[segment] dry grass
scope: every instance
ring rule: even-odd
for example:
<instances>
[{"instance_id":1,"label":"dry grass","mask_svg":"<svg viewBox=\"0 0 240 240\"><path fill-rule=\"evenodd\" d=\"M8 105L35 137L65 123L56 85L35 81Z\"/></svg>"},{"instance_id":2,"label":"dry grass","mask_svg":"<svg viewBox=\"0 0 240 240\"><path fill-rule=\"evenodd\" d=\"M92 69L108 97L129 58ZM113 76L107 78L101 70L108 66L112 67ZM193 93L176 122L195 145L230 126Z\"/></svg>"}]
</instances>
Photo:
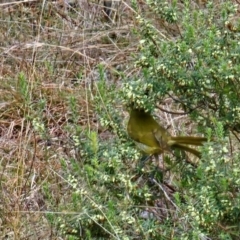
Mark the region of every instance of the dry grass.
<instances>
[{"instance_id":1,"label":"dry grass","mask_svg":"<svg viewBox=\"0 0 240 240\"><path fill-rule=\"evenodd\" d=\"M105 18L101 2L78 1L75 5L62 4L58 2L41 1L24 1L12 2L0 4L1 23L0 32L1 51L0 70L1 85L0 90L0 130L1 182L1 215L0 236L10 239L56 239L58 234L54 232L46 218L46 214L52 209L56 209L68 199L66 181L63 177L61 164L62 160L68 165L67 159L77 154L73 146L71 138L71 129L67 131L68 123L73 121L84 129L97 129L96 117L92 103L92 96L95 92L95 85L99 78L97 65L102 63L107 78L114 82L119 81L119 77L114 70L116 66L125 66L131 59L131 55L136 49L136 43L131 32L134 22L129 23L127 16L132 11L127 3L122 4L117 3L113 6L114 12L109 21ZM78 117L74 120L69 108L70 96L76 100L75 106ZM44 129L32 125L34 121L44 125Z\"/></svg>"}]
</instances>

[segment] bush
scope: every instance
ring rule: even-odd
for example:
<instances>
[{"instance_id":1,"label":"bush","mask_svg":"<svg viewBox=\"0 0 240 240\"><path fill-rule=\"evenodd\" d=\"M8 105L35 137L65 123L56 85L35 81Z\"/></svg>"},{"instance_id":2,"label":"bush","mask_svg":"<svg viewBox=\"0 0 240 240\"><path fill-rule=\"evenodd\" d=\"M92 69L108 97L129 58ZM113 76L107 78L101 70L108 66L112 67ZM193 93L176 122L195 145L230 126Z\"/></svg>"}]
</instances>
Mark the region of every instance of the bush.
<instances>
[{"instance_id":1,"label":"bush","mask_svg":"<svg viewBox=\"0 0 240 240\"><path fill-rule=\"evenodd\" d=\"M239 204L240 199L239 186L239 166L240 156L235 144L239 144L238 134L240 130L240 105L239 98L240 60L238 56L240 52L240 23L236 22L237 6L230 1L226 1L217 3L209 2L204 6L200 7L189 1L182 3L175 1L170 4L166 1L148 1L150 10L153 14L151 18L137 17L141 26L140 39L140 53L136 62L136 66L142 68L142 74L125 83L124 92L125 101L129 104L152 111L158 105L162 103L165 98L169 98L196 122L199 130L208 135L209 141L202 150L203 155L196 172L179 169L172 170L181 178L175 182L179 188L175 195L175 201L182 211L179 215L178 222L174 221L175 226L174 239L201 239L209 237L211 239L237 239L240 233L239 216L240 211ZM230 132L234 133L233 143L230 147L226 136L231 136Z\"/></svg>"},{"instance_id":2,"label":"bush","mask_svg":"<svg viewBox=\"0 0 240 240\"><path fill-rule=\"evenodd\" d=\"M221 121L226 129L240 131L239 118L240 120L240 103L239 101L240 91L238 87L240 76L239 66L240 60L238 56L240 51L239 38L240 24L232 25L238 7L230 1L226 1L218 4L209 3L205 8L198 8L193 4L189 4L187 0L183 5L178 4L160 3L157 1L149 1L151 10L161 19L170 24L177 26L175 35L178 36L169 40L169 36L163 36L163 30L154 27L148 19L139 17L139 21L141 25L141 51L139 59L136 62L137 66L143 68L144 75L137 80L133 80L126 85L126 95L127 101L133 101L138 104L137 99L144 101L143 105L147 108L157 102L158 103L166 97L170 97L177 103L198 122L199 126L214 126L213 121Z\"/></svg>"}]
</instances>

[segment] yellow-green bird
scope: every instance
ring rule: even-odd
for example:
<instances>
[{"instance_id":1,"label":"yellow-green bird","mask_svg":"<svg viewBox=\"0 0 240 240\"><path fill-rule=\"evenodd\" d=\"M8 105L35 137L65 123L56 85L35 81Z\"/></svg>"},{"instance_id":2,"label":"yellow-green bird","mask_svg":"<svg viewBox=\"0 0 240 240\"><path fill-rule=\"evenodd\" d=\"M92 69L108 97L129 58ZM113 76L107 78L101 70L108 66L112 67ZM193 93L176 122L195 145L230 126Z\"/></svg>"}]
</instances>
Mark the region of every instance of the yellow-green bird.
<instances>
[{"instance_id":1,"label":"yellow-green bird","mask_svg":"<svg viewBox=\"0 0 240 240\"><path fill-rule=\"evenodd\" d=\"M201 154L197 150L187 146L187 145L191 145L200 146L204 144L202 143L208 140L204 137L184 136L179 136L177 137L171 136L169 132L165 129L148 113L143 110L135 109L130 110L130 116L128 124L127 129L129 135L136 143L139 149L145 153L149 155L157 155L162 153L165 151L171 152L174 149L178 149L186 151L193 154L199 158Z\"/></svg>"}]
</instances>

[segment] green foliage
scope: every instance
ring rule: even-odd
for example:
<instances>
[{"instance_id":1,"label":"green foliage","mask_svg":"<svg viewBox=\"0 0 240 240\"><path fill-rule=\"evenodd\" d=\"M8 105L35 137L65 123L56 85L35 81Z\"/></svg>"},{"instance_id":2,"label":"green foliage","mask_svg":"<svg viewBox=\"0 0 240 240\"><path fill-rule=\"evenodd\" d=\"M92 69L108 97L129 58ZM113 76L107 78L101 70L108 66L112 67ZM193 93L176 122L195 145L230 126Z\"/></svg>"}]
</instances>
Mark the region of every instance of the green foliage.
<instances>
[{"instance_id":1,"label":"green foliage","mask_svg":"<svg viewBox=\"0 0 240 240\"><path fill-rule=\"evenodd\" d=\"M178 19L177 16L177 10L176 5L177 1L176 0L171 3L167 2L169 1L153 0L149 0L148 3L148 4L153 11L158 15L159 15L165 20L170 23L176 23Z\"/></svg>"},{"instance_id":2,"label":"green foliage","mask_svg":"<svg viewBox=\"0 0 240 240\"><path fill-rule=\"evenodd\" d=\"M189 182L188 191L188 197L185 215L186 219L191 219L191 224L193 228L188 234L191 234L197 230L205 234L217 237L217 239L225 239L220 236L229 236L229 239L235 239L239 234L239 226L238 222L240 210L239 206L240 196L238 192L239 184L240 180L239 175L240 170L238 166L240 162L240 155L238 154L235 158L230 160L227 150L227 144L225 138L219 138L216 142L207 144L203 150L203 156L198 167L195 181Z\"/></svg>"},{"instance_id":3,"label":"green foliage","mask_svg":"<svg viewBox=\"0 0 240 240\"><path fill-rule=\"evenodd\" d=\"M72 189L72 199L68 204L68 211L75 212L73 216L59 217L59 227L64 235L75 235L88 236L87 239L92 239L98 237L106 238L111 237L119 239L128 239L124 229L132 230L134 235L139 235L141 231L138 226L137 220L131 215L137 213L136 210L129 211L131 205L139 204L139 200L147 199L148 188L139 189L136 183L131 180L132 176L126 164L123 160L129 158L135 159L136 151L128 147L117 140L106 143L102 143L98 141L96 133L91 132L87 141L82 147L80 168L74 168L75 164L79 165L73 159L72 164L74 171L69 170L68 182ZM74 175L70 173L74 172Z\"/></svg>"},{"instance_id":4,"label":"green foliage","mask_svg":"<svg viewBox=\"0 0 240 240\"><path fill-rule=\"evenodd\" d=\"M229 0L216 6L209 4L207 9L193 9L192 5L186 3L182 8L174 6L174 12L177 12L178 20L179 37L174 40L166 40L167 36L163 36L148 20L139 18L142 26L141 39L141 51L139 59L137 61L137 65L144 69L144 77L128 82L124 91L128 102L133 102L138 105L138 99L141 99L142 103L146 108L154 102L159 102L167 96L173 98L176 102L181 104L183 108L187 112L191 112L191 116L202 126L213 126L213 119L217 119L223 123L225 129L229 129L240 130L240 102L239 104L240 91L238 87L240 76L240 61L238 56L240 52L239 25L234 32L229 30L227 26L237 9ZM150 1L150 6L162 18L170 23L174 20L168 20L162 12L167 13L158 1ZM149 87L144 87L139 90L139 88L146 85ZM156 11L158 7L162 11ZM185 10L185 14L181 13Z\"/></svg>"},{"instance_id":5,"label":"green foliage","mask_svg":"<svg viewBox=\"0 0 240 240\"><path fill-rule=\"evenodd\" d=\"M76 100L77 101L75 97L71 96L70 96L69 100L69 104L71 112L71 117L72 121L76 124L78 122L79 118L79 113L77 108L77 104Z\"/></svg>"},{"instance_id":6,"label":"green foliage","mask_svg":"<svg viewBox=\"0 0 240 240\"><path fill-rule=\"evenodd\" d=\"M18 86L19 92L21 95L21 96L25 103L29 103L30 97L30 86L26 78L25 74L21 72L20 74L19 72L18 81Z\"/></svg>"}]
</instances>

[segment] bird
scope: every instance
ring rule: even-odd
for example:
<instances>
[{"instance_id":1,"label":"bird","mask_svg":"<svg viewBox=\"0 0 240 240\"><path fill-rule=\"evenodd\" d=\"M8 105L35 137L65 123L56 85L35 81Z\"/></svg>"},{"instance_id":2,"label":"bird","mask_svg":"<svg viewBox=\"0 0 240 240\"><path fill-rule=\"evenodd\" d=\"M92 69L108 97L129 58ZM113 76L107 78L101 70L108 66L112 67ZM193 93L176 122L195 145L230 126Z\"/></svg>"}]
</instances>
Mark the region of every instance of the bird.
<instances>
[{"instance_id":1,"label":"bird","mask_svg":"<svg viewBox=\"0 0 240 240\"><path fill-rule=\"evenodd\" d=\"M175 149L179 149L190 153L200 158L201 156L200 152L197 150L188 146L188 145L201 146L208 139L204 137L186 136L171 136L171 134L155 120L151 114L142 109L130 109L130 117L127 126L127 131L130 138L134 140L138 148L144 153L148 155L152 155L156 156L162 154L164 151L171 152Z\"/></svg>"}]
</instances>

